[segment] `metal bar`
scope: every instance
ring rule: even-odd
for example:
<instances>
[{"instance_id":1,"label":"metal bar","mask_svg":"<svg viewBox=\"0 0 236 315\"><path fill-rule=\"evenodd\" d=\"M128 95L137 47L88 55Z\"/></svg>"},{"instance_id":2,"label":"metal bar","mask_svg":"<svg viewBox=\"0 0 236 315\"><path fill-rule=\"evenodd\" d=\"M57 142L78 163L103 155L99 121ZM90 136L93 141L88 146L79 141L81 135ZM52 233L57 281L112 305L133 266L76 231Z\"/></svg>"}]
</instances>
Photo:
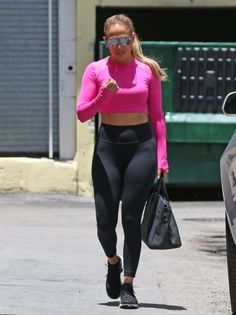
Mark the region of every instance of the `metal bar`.
<instances>
[{"instance_id":1,"label":"metal bar","mask_svg":"<svg viewBox=\"0 0 236 315\"><path fill-rule=\"evenodd\" d=\"M49 84L48 82L49 94L48 93L49 100L49 158L53 158L53 96L52 77L52 0L48 0L48 76Z\"/></svg>"}]
</instances>

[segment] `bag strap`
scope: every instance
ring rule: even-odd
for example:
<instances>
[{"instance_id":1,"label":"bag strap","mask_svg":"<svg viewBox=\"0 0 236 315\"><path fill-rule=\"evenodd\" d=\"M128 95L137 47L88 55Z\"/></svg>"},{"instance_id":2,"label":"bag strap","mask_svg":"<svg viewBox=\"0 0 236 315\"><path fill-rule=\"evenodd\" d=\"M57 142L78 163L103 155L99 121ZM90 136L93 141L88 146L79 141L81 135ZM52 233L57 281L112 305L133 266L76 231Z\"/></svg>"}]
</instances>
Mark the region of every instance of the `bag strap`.
<instances>
[{"instance_id":1,"label":"bag strap","mask_svg":"<svg viewBox=\"0 0 236 315\"><path fill-rule=\"evenodd\" d=\"M159 194L160 193L162 184L161 177L157 179L154 187L154 192Z\"/></svg>"},{"instance_id":2,"label":"bag strap","mask_svg":"<svg viewBox=\"0 0 236 315\"><path fill-rule=\"evenodd\" d=\"M162 193L165 197L167 201L169 201L169 197L167 191L165 183L164 178L165 177L161 176L161 191Z\"/></svg>"},{"instance_id":3,"label":"bag strap","mask_svg":"<svg viewBox=\"0 0 236 315\"><path fill-rule=\"evenodd\" d=\"M157 181L154 189L156 193L160 194L161 193L166 199L167 200L169 201L169 197L167 191L164 178L163 174L161 174L161 175L158 179Z\"/></svg>"}]
</instances>

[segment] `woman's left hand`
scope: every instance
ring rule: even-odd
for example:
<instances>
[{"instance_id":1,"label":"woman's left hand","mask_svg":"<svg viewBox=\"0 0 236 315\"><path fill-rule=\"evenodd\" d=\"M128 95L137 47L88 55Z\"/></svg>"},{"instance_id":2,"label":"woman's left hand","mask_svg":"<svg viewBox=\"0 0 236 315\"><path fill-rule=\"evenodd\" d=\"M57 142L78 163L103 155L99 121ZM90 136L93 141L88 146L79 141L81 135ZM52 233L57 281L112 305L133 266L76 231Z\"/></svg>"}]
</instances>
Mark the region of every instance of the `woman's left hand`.
<instances>
[{"instance_id":1,"label":"woman's left hand","mask_svg":"<svg viewBox=\"0 0 236 315\"><path fill-rule=\"evenodd\" d=\"M157 176L159 179L162 173L164 177L168 177L167 176L169 172L169 169L167 169L163 170L158 168L157 172Z\"/></svg>"}]
</instances>

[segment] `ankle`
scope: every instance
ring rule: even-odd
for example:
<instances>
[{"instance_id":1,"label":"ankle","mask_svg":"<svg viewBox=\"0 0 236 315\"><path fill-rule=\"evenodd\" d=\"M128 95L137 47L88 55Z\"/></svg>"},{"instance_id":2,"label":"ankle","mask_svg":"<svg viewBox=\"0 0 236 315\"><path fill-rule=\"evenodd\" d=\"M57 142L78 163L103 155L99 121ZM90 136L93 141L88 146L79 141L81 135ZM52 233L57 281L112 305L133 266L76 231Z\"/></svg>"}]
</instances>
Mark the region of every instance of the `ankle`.
<instances>
[{"instance_id":1,"label":"ankle","mask_svg":"<svg viewBox=\"0 0 236 315\"><path fill-rule=\"evenodd\" d=\"M128 284L133 285L133 282L134 278L132 277L125 276L124 279L123 284Z\"/></svg>"},{"instance_id":2,"label":"ankle","mask_svg":"<svg viewBox=\"0 0 236 315\"><path fill-rule=\"evenodd\" d=\"M120 260L119 256L116 255L112 257L108 257L108 263L111 265L116 265L119 261Z\"/></svg>"}]
</instances>

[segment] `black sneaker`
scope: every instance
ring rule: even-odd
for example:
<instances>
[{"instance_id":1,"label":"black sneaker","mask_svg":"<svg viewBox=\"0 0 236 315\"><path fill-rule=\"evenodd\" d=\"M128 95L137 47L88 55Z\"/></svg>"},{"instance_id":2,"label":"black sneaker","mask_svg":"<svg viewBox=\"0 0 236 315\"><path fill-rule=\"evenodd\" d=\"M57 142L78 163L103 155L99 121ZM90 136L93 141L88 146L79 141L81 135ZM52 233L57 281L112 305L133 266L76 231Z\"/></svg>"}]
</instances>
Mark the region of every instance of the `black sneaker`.
<instances>
[{"instance_id":1,"label":"black sneaker","mask_svg":"<svg viewBox=\"0 0 236 315\"><path fill-rule=\"evenodd\" d=\"M115 299L119 298L120 295L121 285L120 273L122 272L122 264L120 256L117 264L113 265L112 265L108 263L108 270L106 282L106 290L107 294L110 298Z\"/></svg>"},{"instance_id":2,"label":"black sneaker","mask_svg":"<svg viewBox=\"0 0 236 315\"><path fill-rule=\"evenodd\" d=\"M119 307L125 309L134 309L138 308L138 301L134 294L134 292L132 284L123 284L121 287L120 299L120 303Z\"/></svg>"}]
</instances>

